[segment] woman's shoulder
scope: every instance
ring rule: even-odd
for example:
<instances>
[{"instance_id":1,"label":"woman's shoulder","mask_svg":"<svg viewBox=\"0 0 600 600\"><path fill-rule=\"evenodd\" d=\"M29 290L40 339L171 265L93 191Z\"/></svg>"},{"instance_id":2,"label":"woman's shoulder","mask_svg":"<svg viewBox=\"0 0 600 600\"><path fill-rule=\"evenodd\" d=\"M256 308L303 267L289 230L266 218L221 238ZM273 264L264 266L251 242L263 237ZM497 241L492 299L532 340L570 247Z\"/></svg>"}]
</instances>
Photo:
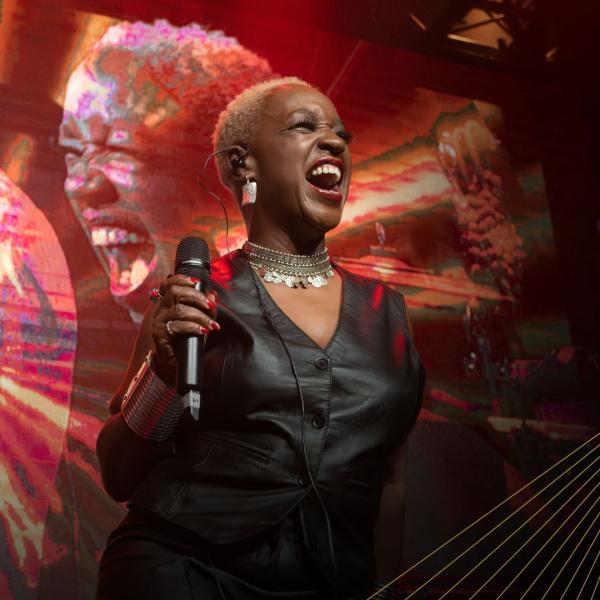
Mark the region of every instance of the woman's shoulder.
<instances>
[{"instance_id":1,"label":"woman's shoulder","mask_svg":"<svg viewBox=\"0 0 600 600\"><path fill-rule=\"evenodd\" d=\"M390 298L396 301L404 302L404 295L384 282L380 280L355 273L337 264L335 266L346 282L351 284L352 287L370 297L373 303L379 306L381 302Z\"/></svg>"},{"instance_id":2,"label":"woman's shoulder","mask_svg":"<svg viewBox=\"0 0 600 600\"><path fill-rule=\"evenodd\" d=\"M349 284L350 290L346 297L351 302L362 304L367 304L369 308L385 319L392 322L399 322L401 327L408 331L412 329L404 295L392 287L381 281L351 272L336 265L336 268L340 269L346 283Z\"/></svg>"},{"instance_id":3,"label":"woman's shoulder","mask_svg":"<svg viewBox=\"0 0 600 600\"><path fill-rule=\"evenodd\" d=\"M215 287L225 290L231 289L239 278L248 279L246 271L247 262L244 254L239 248L221 256L211 261L211 284Z\"/></svg>"}]
</instances>

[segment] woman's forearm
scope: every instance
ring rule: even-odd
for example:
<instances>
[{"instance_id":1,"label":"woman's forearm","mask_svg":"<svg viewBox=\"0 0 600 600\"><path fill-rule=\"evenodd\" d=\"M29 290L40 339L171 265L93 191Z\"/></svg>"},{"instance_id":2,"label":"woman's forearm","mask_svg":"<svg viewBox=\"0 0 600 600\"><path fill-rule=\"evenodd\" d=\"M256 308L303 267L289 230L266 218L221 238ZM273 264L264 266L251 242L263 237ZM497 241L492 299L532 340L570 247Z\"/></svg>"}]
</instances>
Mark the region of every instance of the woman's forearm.
<instances>
[{"instance_id":1,"label":"woman's forearm","mask_svg":"<svg viewBox=\"0 0 600 600\"><path fill-rule=\"evenodd\" d=\"M158 460L167 456L171 453L171 441L156 442L143 439L136 435L126 424L120 412L111 416L100 432L97 441L96 450L99 462L103 485L110 497L119 502L124 502L128 500L138 486Z\"/></svg>"}]
</instances>

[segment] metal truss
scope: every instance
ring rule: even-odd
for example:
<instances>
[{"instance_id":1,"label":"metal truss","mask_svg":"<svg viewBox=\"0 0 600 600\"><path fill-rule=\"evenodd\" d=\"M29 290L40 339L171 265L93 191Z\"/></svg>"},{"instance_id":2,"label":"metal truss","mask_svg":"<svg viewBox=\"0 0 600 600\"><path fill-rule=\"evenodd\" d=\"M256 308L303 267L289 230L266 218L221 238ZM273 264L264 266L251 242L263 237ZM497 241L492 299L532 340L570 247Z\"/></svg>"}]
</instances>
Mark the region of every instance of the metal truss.
<instances>
[{"instance_id":1,"label":"metal truss","mask_svg":"<svg viewBox=\"0 0 600 600\"><path fill-rule=\"evenodd\" d=\"M437 0L408 0L404 5L406 12L406 21L414 29L411 38L414 46L429 53L446 55L452 58L483 63L487 66L505 67L511 71L518 70L551 69L560 52L554 19L556 12L554 3L541 0L452 0L444 2Z\"/></svg>"}]
</instances>

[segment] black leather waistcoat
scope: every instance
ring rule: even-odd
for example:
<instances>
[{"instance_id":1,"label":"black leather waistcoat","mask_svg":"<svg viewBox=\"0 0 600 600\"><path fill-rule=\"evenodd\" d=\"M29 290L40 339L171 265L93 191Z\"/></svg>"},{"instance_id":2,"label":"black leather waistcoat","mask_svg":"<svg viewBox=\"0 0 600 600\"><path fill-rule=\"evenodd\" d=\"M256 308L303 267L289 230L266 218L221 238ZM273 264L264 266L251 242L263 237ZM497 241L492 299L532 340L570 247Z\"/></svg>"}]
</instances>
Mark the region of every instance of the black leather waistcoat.
<instances>
[{"instance_id":1,"label":"black leather waistcoat","mask_svg":"<svg viewBox=\"0 0 600 600\"><path fill-rule=\"evenodd\" d=\"M202 403L199 422L184 418L176 434L173 456L158 463L138 488L130 502L145 507L215 543L231 543L269 528L299 506L317 558L327 572L332 570L327 521L331 525L338 587L352 591L365 589L374 581L373 530L377 520L387 458L404 441L418 414L424 383L424 370L408 331L403 296L382 284L341 270L343 299L337 331L324 350L302 332L276 305L240 250L213 262L212 285L218 293L218 318L222 331L210 333L204 354ZM311 476L319 494L311 488ZM308 473L304 451L311 469Z\"/></svg>"}]
</instances>

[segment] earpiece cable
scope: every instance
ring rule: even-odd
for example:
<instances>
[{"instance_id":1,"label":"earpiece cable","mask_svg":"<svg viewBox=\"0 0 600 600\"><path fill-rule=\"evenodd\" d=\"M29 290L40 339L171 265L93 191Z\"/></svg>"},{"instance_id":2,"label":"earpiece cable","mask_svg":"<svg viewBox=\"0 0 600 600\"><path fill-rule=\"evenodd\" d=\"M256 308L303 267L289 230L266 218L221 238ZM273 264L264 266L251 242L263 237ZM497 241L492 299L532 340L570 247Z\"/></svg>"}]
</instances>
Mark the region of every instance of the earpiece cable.
<instances>
[{"instance_id":1,"label":"earpiece cable","mask_svg":"<svg viewBox=\"0 0 600 600\"><path fill-rule=\"evenodd\" d=\"M296 384L301 407L301 440L303 460L312 490L313 490L323 512L325 518L328 540L328 549L333 572L337 571L335 552L330 518L327 509L314 480L310 465L305 443L305 404L302 389L292 356L283 337L272 321L265 306L263 298L263 292L260 287L253 269L249 268L258 294L263 316L267 322L279 338L287 355Z\"/></svg>"},{"instance_id":2,"label":"earpiece cable","mask_svg":"<svg viewBox=\"0 0 600 600\"><path fill-rule=\"evenodd\" d=\"M219 196L207 187L202 180L201 173L197 173L197 179L198 183L205 192L215 200L216 200L223 210L225 218L226 234L226 240L225 238L227 252L229 255L230 251L228 238L229 234L229 220L227 210L224 203ZM205 171L211 158L230 149L226 148L214 152L208 155L202 167L202 172Z\"/></svg>"},{"instance_id":3,"label":"earpiece cable","mask_svg":"<svg viewBox=\"0 0 600 600\"><path fill-rule=\"evenodd\" d=\"M325 517L328 540L329 553L334 573L336 570L336 561L331 524L327 509L320 495L312 474L305 443L305 432L304 428L305 414L305 403L298 375L291 355L283 338L268 316L263 300L261 291L255 277L253 270L251 269L252 280L257 290L262 311L265 319L278 336L288 357L293 375L295 379L301 406L301 442L302 446L303 460L311 486L317 498ZM222 208L225 216L226 230L226 242L227 252L230 253L228 240L229 230L229 223L228 214L224 203L217 194L213 192L204 184L199 173L197 176L199 185L210 196L217 201ZM214 152L207 157L203 166L202 171L206 170L209 162L212 157L229 149L229 147L221 150ZM242 273L249 279L247 275Z\"/></svg>"}]
</instances>

